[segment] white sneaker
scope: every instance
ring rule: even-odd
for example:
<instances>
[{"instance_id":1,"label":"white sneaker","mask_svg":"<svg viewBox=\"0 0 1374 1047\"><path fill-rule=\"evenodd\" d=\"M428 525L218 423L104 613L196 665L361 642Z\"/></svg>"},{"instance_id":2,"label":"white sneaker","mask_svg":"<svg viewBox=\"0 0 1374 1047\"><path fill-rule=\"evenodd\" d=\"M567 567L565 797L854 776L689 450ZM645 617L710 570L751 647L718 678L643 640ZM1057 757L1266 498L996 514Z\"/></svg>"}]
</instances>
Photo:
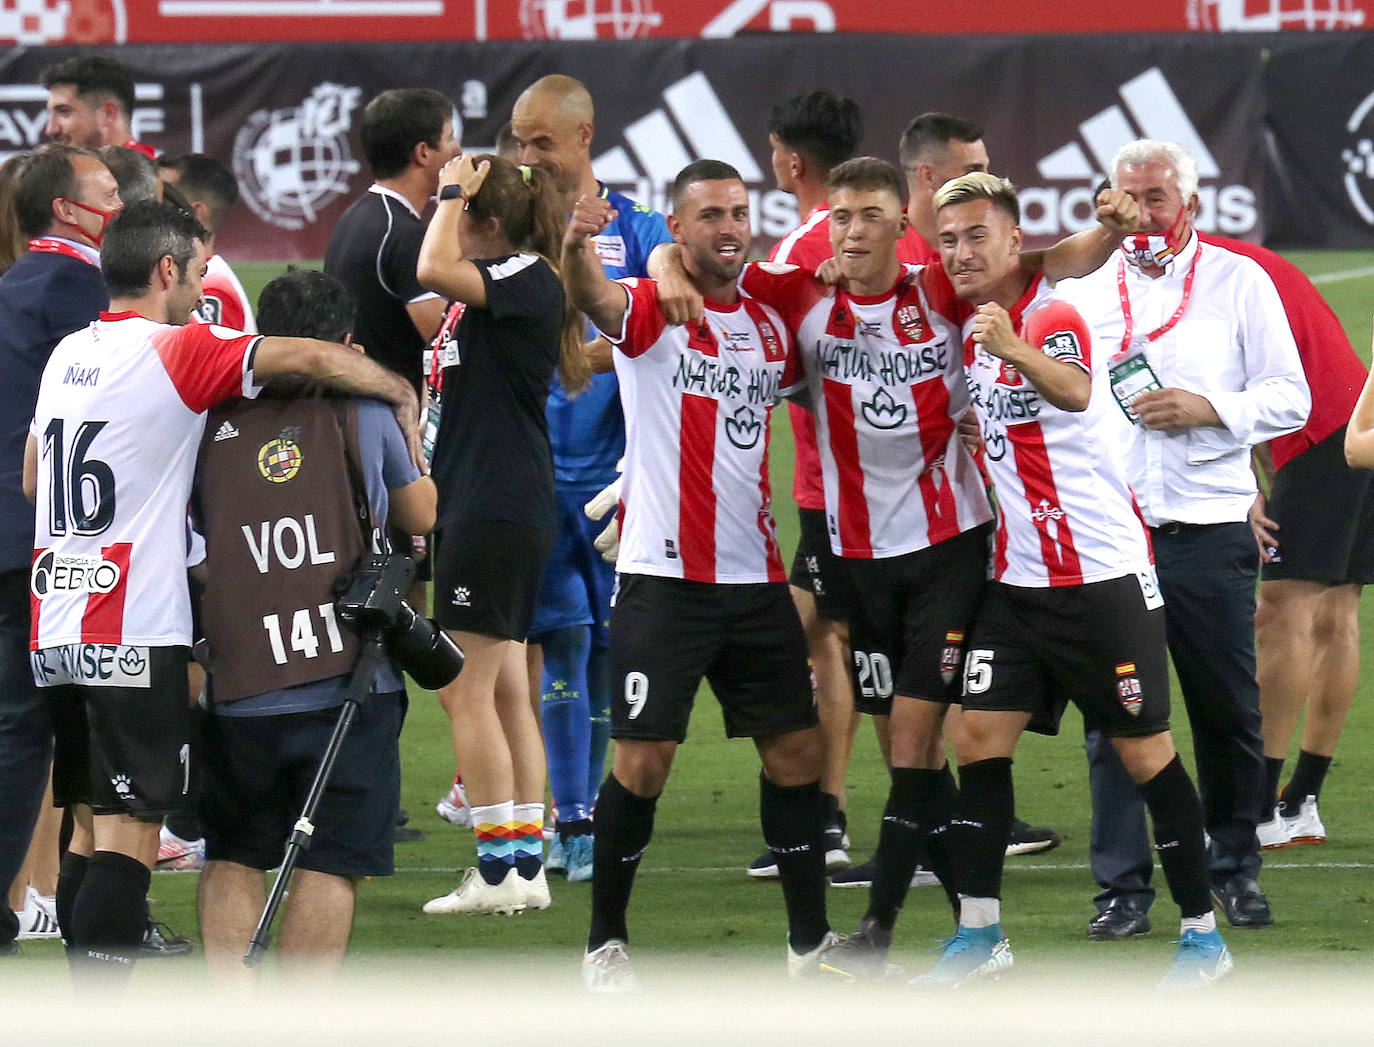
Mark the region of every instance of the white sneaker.
<instances>
[{"instance_id":1,"label":"white sneaker","mask_svg":"<svg viewBox=\"0 0 1374 1047\"><path fill-rule=\"evenodd\" d=\"M204 838L193 841L184 840L171 831L165 825L160 828L159 839L159 847L156 865L158 869L171 870L194 870L203 869L205 862L205 842Z\"/></svg>"},{"instance_id":2,"label":"white sneaker","mask_svg":"<svg viewBox=\"0 0 1374 1047\"><path fill-rule=\"evenodd\" d=\"M454 783L448 793L436 806L436 813L445 820L456 826L463 827L471 827L471 812L466 800L465 789L461 783Z\"/></svg>"},{"instance_id":3,"label":"white sneaker","mask_svg":"<svg viewBox=\"0 0 1374 1047\"><path fill-rule=\"evenodd\" d=\"M1326 843L1326 831L1318 813L1317 797L1309 794L1305 798L1300 805L1297 818L1284 818L1291 843L1295 845L1322 844Z\"/></svg>"},{"instance_id":4,"label":"white sneaker","mask_svg":"<svg viewBox=\"0 0 1374 1047\"><path fill-rule=\"evenodd\" d=\"M19 927L18 940L57 939L61 937L55 910L56 901L55 897L41 895L33 886L26 886L24 904L19 914Z\"/></svg>"},{"instance_id":5,"label":"white sneaker","mask_svg":"<svg viewBox=\"0 0 1374 1047\"><path fill-rule=\"evenodd\" d=\"M1256 833L1261 850L1270 850L1283 848L1289 846L1292 841L1287 821L1280 815L1280 808L1276 805L1273 809L1273 814L1271 819L1257 825Z\"/></svg>"},{"instance_id":6,"label":"white sneaker","mask_svg":"<svg viewBox=\"0 0 1374 1047\"><path fill-rule=\"evenodd\" d=\"M519 876L517 869L516 877L524 894L524 908L529 909L545 910L551 906L551 897L544 868L542 864L535 877L527 880Z\"/></svg>"},{"instance_id":7,"label":"white sneaker","mask_svg":"<svg viewBox=\"0 0 1374 1047\"><path fill-rule=\"evenodd\" d=\"M805 980L819 977L818 960L823 951L839 942L840 938L836 932L829 930L818 945L804 953L798 954L789 943L787 947L787 970L789 978L795 980Z\"/></svg>"},{"instance_id":8,"label":"white sneaker","mask_svg":"<svg viewBox=\"0 0 1374 1047\"><path fill-rule=\"evenodd\" d=\"M626 942L612 937L596 949L585 953L582 962L582 976L584 984L589 991L600 993L626 993L639 991L639 985L629 961Z\"/></svg>"},{"instance_id":9,"label":"white sneaker","mask_svg":"<svg viewBox=\"0 0 1374 1047\"><path fill-rule=\"evenodd\" d=\"M458 888L448 894L425 903L421 910L428 914L453 914L486 913L512 915L522 912L526 906L526 890L516 870L512 866L501 883L494 885L488 884L476 868L469 867Z\"/></svg>"}]
</instances>

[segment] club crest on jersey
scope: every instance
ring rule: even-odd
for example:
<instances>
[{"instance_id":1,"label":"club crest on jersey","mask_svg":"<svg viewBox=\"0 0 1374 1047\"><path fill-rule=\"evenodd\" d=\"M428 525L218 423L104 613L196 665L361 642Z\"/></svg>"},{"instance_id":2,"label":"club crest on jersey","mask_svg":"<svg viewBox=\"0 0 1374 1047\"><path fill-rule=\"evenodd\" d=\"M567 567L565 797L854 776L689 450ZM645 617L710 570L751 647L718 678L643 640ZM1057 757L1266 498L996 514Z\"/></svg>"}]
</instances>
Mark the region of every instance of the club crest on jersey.
<instances>
[{"instance_id":1,"label":"club crest on jersey","mask_svg":"<svg viewBox=\"0 0 1374 1047\"><path fill-rule=\"evenodd\" d=\"M1022 375L1014 365L1006 361L1001 361L997 380L999 384L1011 387L1019 387L1023 385Z\"/></svg>"},{"instance_id":2,"label":"club crest on jersey","mask_svg":"<svg viewBox=\"0 0 1374 1047\"><path fill-rule=\"evenodd\" d=\"M961 662L965 635L962 631L951 630L946 633L944 646L941 657L941 676L944 683L948 684L952 682Z\"/></svg>"},{"instance_id":3,"label":"club crest on jersey","mask_svg":"<svg viewBox=\"0 0 1374 1047\"><path fill-rule=\"evenodd\" d=\"M1127 662L1116 665L1118 697L1126 712L1133 716L1138 716L1143 706L1143 691L1137 673L1137 668L1135 662Z\"/></svg>"},{"instance_id":4,"label":"club crest on jersey","mask_svg":"<svg viewBox=\"0 0 1374 1047\"><path fill-rule=\"evenodd\" d=\"M907 418L908 410L905 405L897 403L888 391L880 386L871 401L861 404L861 412L865 420L873 427L880 430L890 430L898 428Z\"/></svg>"},{"instance_id":5,"label":"club crest on jersey","mask_svg":"<svg viewBox=\"0 0 1374 1047\"><path fill-rule=\"evenodd\" d=\"M741 405L731 416L726 418L724 424L725 434L732 444L742 450L749 450L756 446L764 427L750 407Z\"/></svg>"},{"instance_id":6,"label":"club crest on jersey","mask_svg":"<svg viewBox=\"0 0 1374 1047\"><path fill-rule=\"evenodd\" d=\"M765 319L758 323L757 328L763 345L765 360L772 362L783 358L782 343L771 321Z\"/></svg>"},{"instance_id":7,"label":"club crest on jersey","mask_svg":"<svg viewBox=\"0 0 1374 1047\"><path fill-rule=\"evenodd\" d=\"M260 447L257 456L257 464L262 477L272 483L286 483L297 475L303 463L303 453L297 441L300 433L299 426L286 426L278 436Z\"/></svg>"},{"instance_id":8,"label":"club crest on jersey","mask_svg":"<svg viewBox=\"0 0 1374 1047\"><path fill-rule=\"evenodd\" d=\"M920 342L928 336L928 331L925 319L918 305L908 303L900 306L895 311L896 328L903 342Z\"/></svg>"},{"instance_id":9,"label":"club crest on jersey","mask_svg":"<svg viewBox=\"0 0 1374 1047\"><path fill-rule=\"evenodd\" d=\"M122 572L120 565L98 555L80 554L58 554L48 549L34 562L31 574L31 592L39 600L58 593L89 593L104 594L112 592L120 583Z\"/></svg>"}]
</instances>

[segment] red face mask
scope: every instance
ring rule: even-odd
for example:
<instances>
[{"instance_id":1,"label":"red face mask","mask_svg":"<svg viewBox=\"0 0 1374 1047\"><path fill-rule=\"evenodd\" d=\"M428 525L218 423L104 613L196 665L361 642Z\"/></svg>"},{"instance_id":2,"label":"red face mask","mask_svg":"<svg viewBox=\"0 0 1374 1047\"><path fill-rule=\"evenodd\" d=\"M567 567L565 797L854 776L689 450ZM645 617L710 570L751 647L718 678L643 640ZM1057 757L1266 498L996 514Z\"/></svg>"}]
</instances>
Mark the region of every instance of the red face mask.
<instances>
[{"instance_id":1,"label":"red face mask","mask_svg":"<svg viewBox=\"0 0 1374 1047\"><path fill-rule=\"evenodd\" d=\"M1182 247L1184 240L1183 233L1187 225L1187 207L1181 207L1175 222L1163 234L1136 234L1126 237L1120 248L1130 263L1139 268L1164 268Z\"/></svg>"},{"instance_id":2,"label":"red face mask","mask_svg":"<svg viewBox=\"0 0 1374 1047\"><path fill-rule=\"evenodd\" d=\"M97 248L101 246L106 231L113 218L120 212L121 208L107 211L87 205L69 198L64 198L71 205L87 212L98 216L103 220L99 232L94 235L82 230L83 235L87 236Z\"/></svg>"}]
</instances>

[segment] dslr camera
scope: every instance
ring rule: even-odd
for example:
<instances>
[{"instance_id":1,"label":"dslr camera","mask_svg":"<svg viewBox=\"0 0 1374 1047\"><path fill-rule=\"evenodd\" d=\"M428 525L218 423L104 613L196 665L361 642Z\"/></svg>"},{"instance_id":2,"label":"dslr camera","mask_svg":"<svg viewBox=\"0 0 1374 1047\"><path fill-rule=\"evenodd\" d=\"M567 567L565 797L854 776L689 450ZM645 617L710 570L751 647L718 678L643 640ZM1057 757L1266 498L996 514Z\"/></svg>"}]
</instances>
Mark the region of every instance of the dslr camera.
<instances>
[{"instance_id":1,"label":"dslr camera","mask_svg":"<svg viewBox=\"0 0 1374 1047\"><path fill-rule=\"evenodd\" d=\"M450 683L463 667L464 655L460 648L432 620L416 613L403 596L414 578L415 565L408 557L398 554L366 554L336 600L337 615L360 636L373 635L380 637L389 655L424 689L435 690Z\"/></svg>"}]
</instances>

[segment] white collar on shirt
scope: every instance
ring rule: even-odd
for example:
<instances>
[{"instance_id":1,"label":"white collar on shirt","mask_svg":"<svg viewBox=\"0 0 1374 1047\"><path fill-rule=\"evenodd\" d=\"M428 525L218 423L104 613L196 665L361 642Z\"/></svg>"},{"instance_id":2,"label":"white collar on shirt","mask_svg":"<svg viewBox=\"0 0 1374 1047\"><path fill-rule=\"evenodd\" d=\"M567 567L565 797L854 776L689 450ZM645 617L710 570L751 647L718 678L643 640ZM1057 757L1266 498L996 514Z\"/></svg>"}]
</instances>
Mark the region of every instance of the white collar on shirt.
<instances>
[{"instance_id":1,"label":"white collar on shirt","mask_svg":"<svg viewBox=\"0 0 1374 1047\"><path fill-rule=\"evenodd\" d=\"M420 214L403 195L390 188L374 183L369 187L367 191L382 196L392 198L402 203L411 214L417 219L422 219Z\"/></svg>"}]
</instances>

